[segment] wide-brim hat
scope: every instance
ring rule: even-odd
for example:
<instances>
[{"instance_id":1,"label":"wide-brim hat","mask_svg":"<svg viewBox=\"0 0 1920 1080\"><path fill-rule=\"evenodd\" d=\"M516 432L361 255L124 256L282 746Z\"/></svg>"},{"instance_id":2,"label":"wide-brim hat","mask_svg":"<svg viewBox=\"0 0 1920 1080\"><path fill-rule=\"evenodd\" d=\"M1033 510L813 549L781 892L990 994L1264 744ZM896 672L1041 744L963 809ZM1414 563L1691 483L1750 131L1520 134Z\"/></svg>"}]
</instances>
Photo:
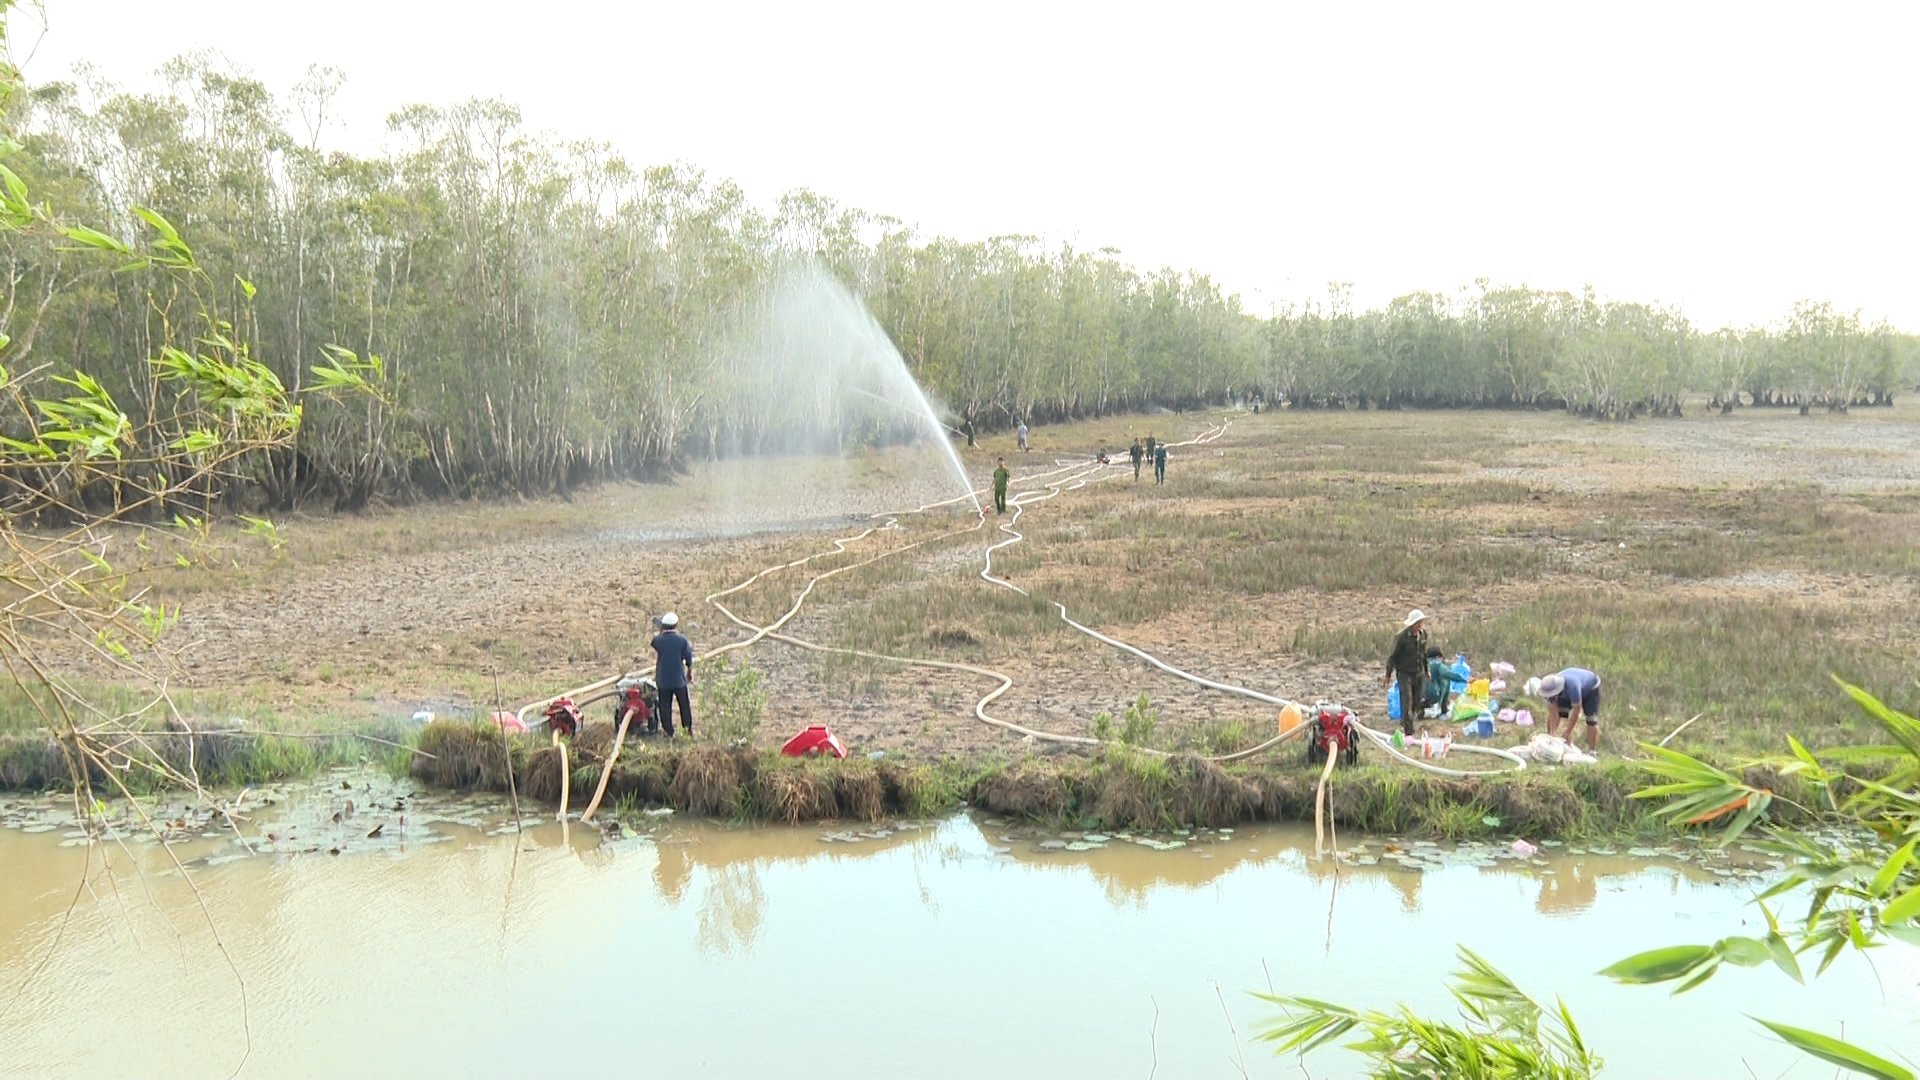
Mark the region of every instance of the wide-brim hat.
<instances>
[{"instance_id":1,"label":"wide-brim hat","mask_svg":"<svg viewBox=\"0 0 1920 1080\"><path fill-rule=\"evenodd\" d=\"M1565 679L1557 673L1540 677L1538 685L1539 694L1543 697L1553 697L1558 695L1565 689Z\"/></svg>"},{"instance_id":2,"label":"wide-brim hat","mask_svg":"<svg viewBox=\"0 0 1920 1080\"><path fill-rule=\"evenodd\" d=\"M1403 627L1410 627L1418 623L1425 621L1427 617L1423 611L1418 608L1411 610L1403 622Z\"/></svg>"},{"instance_id":3,"label":"wide-brim hat","mask_svg":"<svg viewBox=\"0 0 1920 1080\"><path fill-rule=\"evenodd\" d=\"M676 628L678 623L678 618L676 613L672 612L667 612L656 620L657 624L663 628L668 629Z\"/></svg>"}]
</instances>

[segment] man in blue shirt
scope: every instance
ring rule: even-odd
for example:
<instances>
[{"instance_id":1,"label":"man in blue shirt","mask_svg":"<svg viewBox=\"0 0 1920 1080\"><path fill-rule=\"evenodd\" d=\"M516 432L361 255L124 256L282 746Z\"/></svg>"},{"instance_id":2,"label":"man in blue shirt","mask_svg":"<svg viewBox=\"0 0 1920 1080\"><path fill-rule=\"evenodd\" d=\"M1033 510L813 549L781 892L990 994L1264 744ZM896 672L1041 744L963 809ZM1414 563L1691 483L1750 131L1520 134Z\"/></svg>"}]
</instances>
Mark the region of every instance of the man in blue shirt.
<instances>
[{"instance_id":1,"label":"man in blue shirt","mask_svg":"<svg viewBox=\"0 0 1920 1080\"><path fill-rule=\"evenodd\" d=\"M669 612L655 620L662 631L651 640L650 646L657 656L655 681L659 699L658 717L665 733L670 738L674 732L674 702L678 702L684 731L690 738L693 734L693 720L690 701L690 684L693 672L694 656L690 641L677 630L677 614Z\"/></svg>"},{"instance_id":2,"label":"man in blue shirt","mask_svg":"<svg viewBox=\"0 0 1920 1080\"><path fill-rule=\"evenodd\" d=\"M1589 753L1597 752L1597 731L1601 680L1597 674L1585 668L1569 667L1558 672L1529 681L1528 688L1546 700L1549 714L1548 733L1559 734L1561 717L1565 717L1564 739L1571 745L1574 740L1574 724L1577 719L1585 718L1587 737L1586 743Z\"/></svg>"}]
</instances>

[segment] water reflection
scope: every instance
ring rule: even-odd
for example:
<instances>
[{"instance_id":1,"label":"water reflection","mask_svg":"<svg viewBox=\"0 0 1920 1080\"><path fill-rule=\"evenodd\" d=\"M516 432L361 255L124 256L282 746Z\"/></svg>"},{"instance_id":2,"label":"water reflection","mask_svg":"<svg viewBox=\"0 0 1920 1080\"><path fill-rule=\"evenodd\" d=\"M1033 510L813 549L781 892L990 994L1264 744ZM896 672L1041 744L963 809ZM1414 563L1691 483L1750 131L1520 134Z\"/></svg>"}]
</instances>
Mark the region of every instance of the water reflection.
<instances>
[{"instance_id":1,"label":"water reflection","mask_svg":"<svg viewBox=\"0 0 1920 1080\"><path fill-rule=\"evenodd\" d=\"M1589 973L1631 951L1737 931L1751 887L1691 863L1545 852L1541 865L1475 850L1366 842L1370 866L1314 860L1305 830L1261 828L1195 835L1174 851L1114 840L1093 851L1040 851L1045 835L961 817L920 829L870 829L851 843L829 829L737 829L650 819L650 835L606 843L595 830L542 824L516 837L493 816L476 828L446 823L402 834L404 847L246 859L197 871L205 913L158 848L112 849L114 871L94 870L71 923L62 923L89 853L46 837L0 830L0 999L8 999L58 937L60 949L0 1028L0 1070L33 1076L119 1075L136 1059L145 1077L224 1075L241 1054L236 984L207 928L209 915L247 984L254 1048L247 1075L480 1076L634 1071L620 1039L538 1039L497 1017L565 986L572 999L606 1002L631 993L636 971L685 1000L729 1001L734 1007L648 1029L648 1071L661 1075L824 1077L871 1075L1144 1075L1152 1066L1144 1033L1157 1009L1160 1075L1217 1075L1226 1036L1218 983L1242 1035L1260 1016L1239 990L1264 986L1268 969L1282 990L1375 1005L1410 997L1418 1008L1441 1009L1454 941L1467 942L1526 983L1566 995L1621 1075L1706 1074L1749 1049L1755 995L1768 1009L1898 1046L1919 1035L1912 951L1885 950L1886 999L1834 978L1813 989L1733 974L1689 995L1710 1010L1686 1031L1666 1035L1664 994L1614 988ZM739 1021L814 999L829 985L842 1014L862 1019L859 1037L817 1047L739 1036ZM198 839L175 849L182 859L204 859L233 845ZM953 1017L968 1016L996 1037L956 1040ZM72 1002L115 1001L110 1026ZM1291 1068L1266 1068L1247 1047L1253 1075L1291 1075Z\"/></svg>"}]
</instances>

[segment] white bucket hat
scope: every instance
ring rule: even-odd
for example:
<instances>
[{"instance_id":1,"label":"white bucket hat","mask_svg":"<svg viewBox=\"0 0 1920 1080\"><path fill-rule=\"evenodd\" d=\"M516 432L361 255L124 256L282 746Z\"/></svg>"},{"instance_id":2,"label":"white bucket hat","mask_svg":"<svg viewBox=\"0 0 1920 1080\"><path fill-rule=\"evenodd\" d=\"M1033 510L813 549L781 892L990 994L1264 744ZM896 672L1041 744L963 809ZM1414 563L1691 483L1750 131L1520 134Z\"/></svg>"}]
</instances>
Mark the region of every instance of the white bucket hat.
<instances>
[{"instance_id":1,"label":"white bucket hat","mask_svg":"<svg viewBox=\"0 0 1920 1080\"><path fill-rule=\"evenodd\" d=\"M660 626L667 629L672 629L677 627L678 619L677 614L670 611L659 617L657 621Z\"/></svg>"},{"instance_id":2,"label":"white bucket hat","mask_svg":"<svg viewBox=\"0 0 1920 1080\"><path fill-rule=\"evenodd\" d=\"M1403 627L1410 627L1417 623L1424 621L1427 617L1424 612L1417 608L1411 610L1403 622Z\"/></svg>"}]
</instances>

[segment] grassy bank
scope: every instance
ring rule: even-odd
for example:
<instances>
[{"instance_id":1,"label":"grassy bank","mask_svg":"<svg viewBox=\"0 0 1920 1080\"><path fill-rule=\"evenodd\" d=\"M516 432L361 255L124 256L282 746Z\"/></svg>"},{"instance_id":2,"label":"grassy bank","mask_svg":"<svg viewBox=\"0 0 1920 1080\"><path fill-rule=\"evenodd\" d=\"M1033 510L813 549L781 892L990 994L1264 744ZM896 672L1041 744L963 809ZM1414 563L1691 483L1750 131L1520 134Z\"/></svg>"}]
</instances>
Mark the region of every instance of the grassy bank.
<instances>
[{"instance_id":1,"label":"grassy bank","mask_svg":"<svg viewBox=\"0 0 1920 1080\"><path fill-rule=\"evenodd\" d=\"M318 735L249 727L191 731L171 721L143 731L89 739L84 748L77 741L56 741L44 732L27 729L0 734L0 791L70 790L81 770L97 796L110 797L125 790L138 795L179 788L182 776L211 789L236 789L247 785L302 778L335 766L373 763L403 773L411 754L406 744L409 733L395 725L371 730L338 728Z\"/></svg>"},{"instance_id":2,"label":"grassy bank","mask_svg":"<svg viewBox=\"0 0 1920 1080\"><path fill-rule=\"evenodd\" d=\"M1097 753L978 759L792 759L766 749L685 743L625 748L609 779L607 799L617 813L658 805L703 816L790 824L835 819L866 821L928 816L969 805L991 813L1028 820L1112 829L1145 829L1311 820L1318 771L1302 764L1297 747L1284 747L1267 757L1223 765L1193 755L1151 756L1116 743ZM1587 768L1529 770L1474 779L1445 778L1398 766L1375 764L1338 772L1332 786L1332 808L1337 827L1365 832L1460 838L1517 834L1548 838L1658 834L1666 828L1651 818L1652 804L1628 797L1650 779L1630 763L1612 760ZM413 776L442 787L506 792L509 760L522 798L556 804L561 784L558 753L545 743L524 736L503 744L498 731L485 724L439 721L423 729ZM598 784L612 737L607 728L588 728L570 748L572 803L581 807Z\"/></svg>"},{"instance_id":3,"label":"grassy bank","mask_svg":"<svg viewBox=\"0 0 1920 1080\"><path fill-rule=\"evenodd\" d=\"M1216 764L1197 755L1153 756L1116 742L1097 752L988 757L793 759L766 748L681 742L629 744L613 768L602 815L613 819L651 806L728 820L792 824L840 820L868 822L933 816L968 806L1009 818L1083 828L1166 829L1312 820L1317 769L1305 766L1295 745L1243 762ZM305 739L271 731L157 734L121 748L119 776L136 794L165 787L153 755L175 772L196 774L206 786L228 788L296 778L338 765L374 763L445 789L507 793L509 763L519 796L533 805L556 806L562 785L559 754L547 741L525 735L503 741L497 728L481 722L440 720L409 732L386 730ZM1589 767L1527 770L1472 779L1441 777L1385 762L1376 752L1372 763L1336 772L1331 789L1332 818L1340 830L1451 839L1520 835L1532 838L1653 837L1670 831L1652 817L1653 803L1629 797L1652 780L1630 762L1612 758ZM0 735L0 790L41 791L71 788L68 756L45 735ZM568 747L572 806L582 808L597 786L612 741L610 728L590 726ZM1801 801L1797 780L1749 775L1792 801ZM101 794L117 790L97 764L90 778ZM363 737L409 743L406 750Z\"/></svg>"}]
</instances>

